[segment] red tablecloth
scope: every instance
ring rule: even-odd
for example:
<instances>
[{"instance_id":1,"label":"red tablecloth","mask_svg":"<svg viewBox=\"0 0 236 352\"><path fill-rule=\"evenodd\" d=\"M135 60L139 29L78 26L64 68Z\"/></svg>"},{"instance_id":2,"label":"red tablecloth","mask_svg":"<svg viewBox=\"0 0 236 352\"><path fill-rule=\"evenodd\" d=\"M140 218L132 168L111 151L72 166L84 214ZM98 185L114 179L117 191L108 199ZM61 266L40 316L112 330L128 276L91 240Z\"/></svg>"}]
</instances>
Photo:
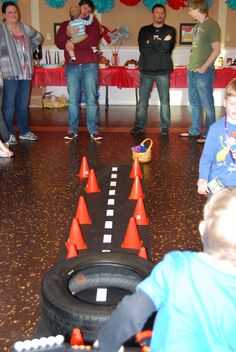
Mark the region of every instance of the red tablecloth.
<instances>
[{"instance_id":1,"label":"red tablecloth","mask_svg":"<svg viewBox=\"0 0 236 352\"><path fill-rule=\"evenodd\" d=\"M140 74L138 69L127 69L124 67L117 66L119 67L99 68L99 82L100 86L115 86L119 88L139 88L139 80ZM36 67L35 70L32 82L32 86L66 86L65 67L57 68L51 68L49 69ZM236 69L230 68L216 68L216 78L214 86L216 88L225 88L228 83L236 76ZM171 88L187 88L187 72L186 67L176 67L172 73L170 83Z\"/></svg>"}]
</instances>

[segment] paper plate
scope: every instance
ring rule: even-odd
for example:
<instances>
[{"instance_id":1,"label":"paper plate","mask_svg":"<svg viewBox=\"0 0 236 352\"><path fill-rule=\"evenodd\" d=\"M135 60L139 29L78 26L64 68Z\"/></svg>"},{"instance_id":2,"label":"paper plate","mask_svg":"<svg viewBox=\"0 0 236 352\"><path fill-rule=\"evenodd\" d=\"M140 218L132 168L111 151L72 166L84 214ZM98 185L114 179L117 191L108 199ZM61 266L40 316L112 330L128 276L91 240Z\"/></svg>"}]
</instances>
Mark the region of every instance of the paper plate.
<instances>
[{"instance_id":1,"label":"paper plate","mask_svg":"<svg viewBox=\"0 0 236 352\"><path fill-rule=\"evenodd\" d=\"M43 68L58 68L64 66L61 64L41 64L40 66Z\"/></svg>"}]
</instances>

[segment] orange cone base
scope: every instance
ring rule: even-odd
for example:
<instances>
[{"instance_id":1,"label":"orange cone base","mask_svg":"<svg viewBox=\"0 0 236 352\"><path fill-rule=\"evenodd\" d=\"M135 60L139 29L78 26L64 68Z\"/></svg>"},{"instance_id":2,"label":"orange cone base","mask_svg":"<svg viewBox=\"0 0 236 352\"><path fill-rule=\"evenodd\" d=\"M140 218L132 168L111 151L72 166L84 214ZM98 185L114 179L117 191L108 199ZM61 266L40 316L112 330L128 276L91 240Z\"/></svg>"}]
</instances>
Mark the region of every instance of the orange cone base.
<instances>
[{"instance_id":1,"label":"orange cone base","mask_svg":"<svg viewBox=\"0 0 236 352\"><path fill-rule=\"evenodd\" d=\"M66 258L68 259L74 257L76 257L78 255L76 245L72 243L68 242L66 242L65 245L67 250L67 254Z\"/></svg>"},{"instance_id":2,"label":"orange cone base","mask_svg":"<svg viewBox=\"0 0 236 352\"><path fill-rule=\"evenodd\" d=\"M79 346L84 345L84 341L82 335L82 334L79 328L74 328L70 339L70 344L71 346L75 345Z\"/></svg>"},{"instance_id":3,"label":"orange cone base","mask_svg":"<svg viewBox=\"0 0 236 352\"><path fill-rule=\"evenodd\" d=\"M98 185L95 173L93 169L91 169L89 173L88 182L85 188L85 191L88 193L92 193L101 192L101 190Z\"/></svg>"},{"instance_id":4,"label":"orange cone base","mask_svg":"<svg viewBox=\"0 0 236 352\"><path fill-rule=\"evenodd\" d=\"M142 245L143 241L141 241L139 235L136 223L134 218L132 216L129 221L129 222L126 233L124 239L124 240L121 245L121 248L134 249L140 249Z\"/></svg>"},{"instance_id":5,"label":"orange cone base","mask_svg":"<svg viewBox=\"0 0 236 352\"><path fill-rule=\"evenodd\" d=\"M81 179L88 178L89 174L89 168L87 160L85 156L83 156L81 164L80 170L77 174L77 176Z\"/></svg>"},{"instance_id":6,"label":"orange cone base","mask_svg":"<svg viewBox=\"0 0 236 352\"><path fill-rule=\"evenodd\" d=\"M146 259L148 259L147 251L145 247L143 246L142 246L139 251L138 254L139 257Z\"/></svg>"},{"instance_id":7,"label":"orange cone base","mask_svg":"<svg viewBox=\"0 0 236 352\"><path fill-rule=\"evenodd\" d=\"M85 200L84 196L80 196L79 200L75 217L79 222L79 224L90 224L92 223Z\"/></svg>"},{"instance_id":8,"label":"orange cone base","mask_svg":"<svg viewBox=\"0 0 236 352\"><path fill-rule=\"evenodd\" d=\"M139 162L138 158L135 158L133 164L131 171L129 175L129 178L135 178L136 176L140 176L138 177L143 178L143 176Z\"/></svg>"},{"instance_id":9,"label":"orange cone base","mask_svg":"<svg viewBox=\"0 0 236 352\"><path fill-rule=\"evenodd\" d=\"M77 219L75 218L73 218L71 227L68 239L68 242L76 245L77 250L87 249L87 246L83 238L79 223Z\"/></svg>"},{"instance_id":10,"label":"orange cone base","mask_svg":"<svg viewBox=\"0 0 236 352\"><path fill-rule=\"evenodd\" d=\"M141 198L139 198L136 205L133 216L135 218L137 226L138 225L148 225L149 221L148 217L147 217L144 205L143 199Z\"/></svg>"}]
</instances>

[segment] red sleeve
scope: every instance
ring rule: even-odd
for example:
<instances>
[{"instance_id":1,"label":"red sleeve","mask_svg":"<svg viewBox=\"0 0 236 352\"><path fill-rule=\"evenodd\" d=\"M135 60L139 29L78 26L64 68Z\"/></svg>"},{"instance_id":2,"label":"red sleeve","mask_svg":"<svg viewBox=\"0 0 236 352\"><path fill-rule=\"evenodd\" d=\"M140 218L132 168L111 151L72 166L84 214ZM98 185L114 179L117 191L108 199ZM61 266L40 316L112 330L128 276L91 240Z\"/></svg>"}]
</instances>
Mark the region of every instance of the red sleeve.
<instances>
[{"instance_id":1,"label":"red sleeve","mask_svg":"<svg viewBox=\"0 0 236 352\"><path fill-rule=\"evenodd\" d=\"M67 36L66 32L69 22L70 21L64 21L60 26L59 30L57 32L55 39L55 44L58 48L59 49L64 50L65 48L66 42L71 38Z\"/></svg>"}]
</instances>

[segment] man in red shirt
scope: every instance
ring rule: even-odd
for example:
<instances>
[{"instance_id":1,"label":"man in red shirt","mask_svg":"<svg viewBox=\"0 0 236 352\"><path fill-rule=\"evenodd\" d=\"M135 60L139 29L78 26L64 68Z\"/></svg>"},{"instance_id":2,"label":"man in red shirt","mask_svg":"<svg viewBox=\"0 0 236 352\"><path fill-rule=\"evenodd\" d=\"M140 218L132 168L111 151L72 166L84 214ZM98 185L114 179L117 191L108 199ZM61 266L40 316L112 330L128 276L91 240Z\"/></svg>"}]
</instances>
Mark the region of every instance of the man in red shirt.
<instances>
[{"instance_id":1,"label":"man in red shirt","mask_svg":"<svg viewBox=\"0 0 236 352\"><path fill-rule=\"evenodd\" d=\"M69 20L62 23L58 31L55 39L55 43L58 48L64 50L66 69L67 87L69 96L68 113L68 118L69 126L67 134L64 137L65 140L72 140L78 136L78 126L80 113L79 108L79 101L82 89L85 95L86 103L86 119L88 131L93 140L101 140L102 137L99 131L98 122L98 108L97 103L99 71L98 66L98 54L91 47L97 47L100 39L100 26L96 17L94 17L91 25L86 26L86 30L87 38L80 42L75 44L70 41L71 36L74 35L78 28L68 26ZM81 18L87 18L95 10L95 6L91 0L81 0L79 3L81 14ZM76 59L72 63L70 60L69 50L74 50Z\"/></svg>"}]
</instances>

